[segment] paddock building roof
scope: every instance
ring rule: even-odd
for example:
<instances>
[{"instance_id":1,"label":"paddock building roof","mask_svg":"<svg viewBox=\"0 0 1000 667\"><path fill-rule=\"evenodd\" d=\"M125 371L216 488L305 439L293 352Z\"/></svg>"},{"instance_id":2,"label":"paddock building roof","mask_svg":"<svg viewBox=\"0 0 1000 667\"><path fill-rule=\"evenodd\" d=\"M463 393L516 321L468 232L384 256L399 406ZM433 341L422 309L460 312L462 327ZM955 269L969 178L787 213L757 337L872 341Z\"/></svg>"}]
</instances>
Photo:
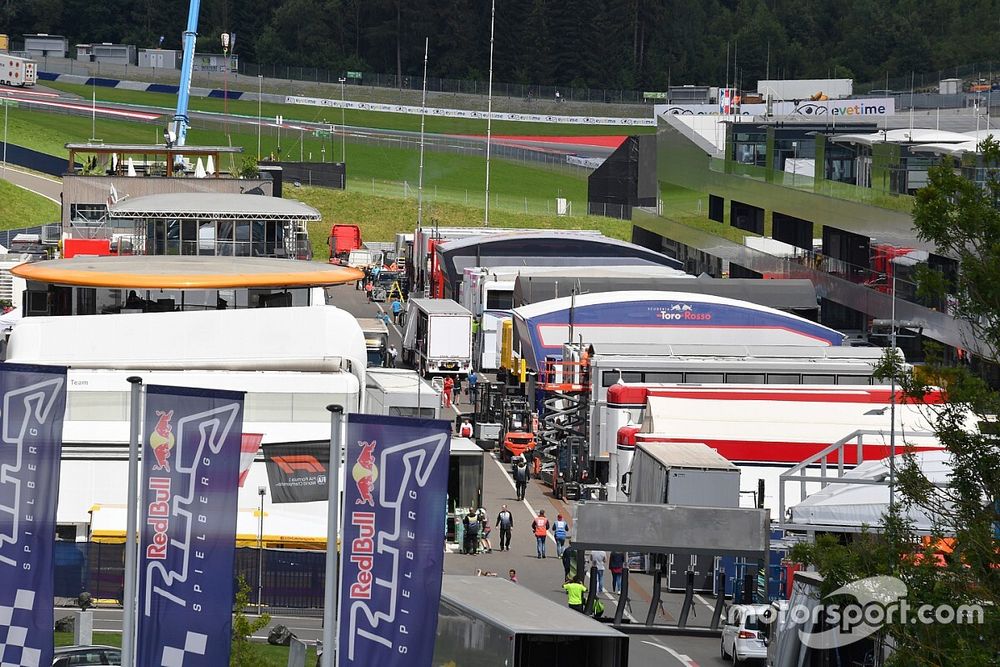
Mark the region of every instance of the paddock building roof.
<instances>
[{"instance_id":1,"label":"paddock building roof","mask_svg":"<svg viewBox=\"0 0 1000 667\"><path fill-rule=\"evenodd\" d=\"M144 256L97 257L81 256L65 259L25 263L11 269L12 274L23 279L58 285L115 288L183 289L220 289L262 287L310 287L340 284L358 280L363 275L358 269L289 259L213 256Z\"/></svg>"},{"instance_id":2,"label":"paddock building roof","mask_svg":"<svg viewBox=\"0 0 1000 667\"><path fill-rule=\"evenodd\" d=\"M110 208L108 214L113 219L160 218L210 220L218 219L237 220L319 221L322 217L317 209L295 200L257 195L222 193L187 192L151 195L121 200Z\"/></svg>"}]
</instances>

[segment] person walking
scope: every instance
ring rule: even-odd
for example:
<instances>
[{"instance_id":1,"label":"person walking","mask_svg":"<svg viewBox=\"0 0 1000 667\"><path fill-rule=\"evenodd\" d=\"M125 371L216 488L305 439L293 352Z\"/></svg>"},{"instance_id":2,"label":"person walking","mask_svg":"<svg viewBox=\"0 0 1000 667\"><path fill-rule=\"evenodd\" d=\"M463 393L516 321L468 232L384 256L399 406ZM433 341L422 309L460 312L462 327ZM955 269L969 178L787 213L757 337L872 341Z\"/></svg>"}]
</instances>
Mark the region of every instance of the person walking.
<instances>
[{"instance_id":1,"label":"person walking","mask_svg":"<svg viewBox=\"0 0 1000 667\"><path fill-rule=\"evenodd\" d=\"M603 582L607 563L607 553L602 550L596 550L590 552L591 565L597 570L597 588L598 594L604 590Z\"/></svg>"},{"instance_id":2,"label":"person walking","mask_svg":"<svg viewBox=\"0 0 1000 667\"><path fill-rule=\"evenodd\" d=\"M569 529L568 523L564 520L562 515L560 513L553 525L553 532L557 546L557 556L562 557L564 551Z\"/></svg>"},{"instance_id":3,"label":"person walking","mask_svg":"<svg viewBox=\"0 0 1000 667\"><path fill-rule=\"evenodd\" d=\"M463 419L462 423L459 428L459 436L465 438L471 438L473 434L473 428L471 424L467 418Z\"/></svg>"},{"instance_id":4,"label":"person walking","mask_svg":"<svg viewBox=\"0 0 1000 667\"><path fill-rule=\"evenodd\" d=\"M563 588L567 592L569 608L582 613L584 612L584 596L587 588L582 584L580 577L576 577L564 583Z\"/></svg>"},{"instance_id":5,"label":"person walking","mask_svg":"<svg viewBox=\"0 0 1000 667\"><path fill-rule=\"evenodd\" d=\"M546 558L546 540L550 526L550 522L545 516L545 510L540 510L537 517L533 520L533 533L536 539L537 558L542 559Z\"/></svg>"},{"instance_id":6,"label":"person walking","mask_svg":"<svg viewBox=\"0 0 1000 667\"><path fill-rule=\"evenodd\" d=\"M396 367L398 358L398 351L394 344L389 346L388 352L389 362L389 367L394 368Z\"/></svg>"},{"instance_id":7,"label":"person walking","mask_svg":"<svg viewBox=\"0 0 1000 667\"><path fill-rule=\"evenodd\" d=\"M443 399L444 405L442 406L449 409L452 405L452 397L454 385L454 380L449 376L445 378L443 385Z\"/></svg>"},{"instance_id":8,"label":"person walking","mask_svg":"<svg viewBox=\"0 0 1000 667\"><path fill-rule=\"evenodd\" d=\"M480 526L477 515L471 508L467 515L463 520L464 528L464 545L466 554L476 555L479 541L479 532Z\"/></svg>"},{"instance_id":9,"label":"person walking","mask_svg":"<svg viewBox=\"0 0 1000 667\"><path fill-rule=\"evenodd\" d=\"M398 298L394 298L391 304L391 309L393 321L397 326L401 322L399 322L402 311L402 304Z\"/></svg>"},{"instance_id":10,"label":"person walking","mask_svg":"<svg viewBox=\"0 0 1000 667\"><path fill-rule=\"evenodd\" d=\"M480 538L480 545L485 553L492 553L492 546L489 536L491 532L491 527L488 522L487 515L485 509L480 508L478 514L478 519L481 527Z\"/></svg>"},{"instance_id":11,"label":"person walking","mask_svg":"<svg viewBox=\"0 0 1000 667\"><path fill-rule=\"evenodd\" d=\"M610 555L607 569L611 570L613 593L621 593L622 578L625 560L624 553L613 551Z\"/></svg>"},{"instance_id":12,"label":"person walking","mask_svg":"<svg viewBox=\"0 0 1000 667\"><path fill-rule=\"evenodd\" d=\"M372 302L372 296L373 284L370 280L366 282L364 288L366 294L367 302L370 303Z\"/></svg>"},{"instance_id":13,"label":"person walking","mask_svg":"<svg viewBox=\"0 0 1000 667\"><path fill-rule=\"evenodd\" d=\"M513 516L505 503L498 515L495 524L499 531L499 551L509 551L512 530L514 523Z\"/></svg>"},{"instance_id":14,"label":"person walking","mask_svg":"<svg viewBox=\"0 0 1000 667\"><path fill-rule=\"evenodd\" d=\"M477 400L477 391L478 375L475 370L470 370L468 377L468 394L470 403L474 405Z\"/></svg>"},{"instance_id":15,"label":"person walking","mask_svg":"<svg viewBox=\"0 0 1000 667\"><path fill-rule=\"evenodd\" d=\"M517 500L524 500L528 478L528 469L526 463L522 460L515 464L513 471L513 476L515 487Z\"/></svg>"}]
</instances>

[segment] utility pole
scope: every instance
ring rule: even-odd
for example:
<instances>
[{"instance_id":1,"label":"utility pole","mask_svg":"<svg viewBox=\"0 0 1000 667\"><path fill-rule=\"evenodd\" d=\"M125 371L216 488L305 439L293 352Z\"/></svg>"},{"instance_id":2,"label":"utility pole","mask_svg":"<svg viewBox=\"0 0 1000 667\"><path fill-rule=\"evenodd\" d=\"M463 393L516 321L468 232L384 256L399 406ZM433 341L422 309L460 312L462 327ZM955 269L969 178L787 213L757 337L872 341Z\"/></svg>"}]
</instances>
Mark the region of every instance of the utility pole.
<instances>
[{"instance_id":1,"label":"utility pole","mask_svg":"<svg viewBox=\"0 0 1000 667\"><path fill-rule=\"evenodd\" d=\"M489 227L490 189L490 164L491 142L492 100L493 64L494 42L495 12L495 0L492 0L491 7L490 42L489 76L488 97L487 134L486 159L486 175L485 184L486 192L484 222L485 227Z\"/></svg>"},{"instance_id":2,"label":"utility pole","mask_svg":"<svg viewBox=\"0 0 1000 667\"><path fill-rule=\"evenodd\" d=\"M418 212L417 225L419 229L422 225L423 195L424 149L425 127L426 96L427 86L427 68L429 44L429 38L425 37L425 49L423 75L423 88L421 114L420 139L418 182ZM419 413L419 397L418 399L418 415Z\"/></svg>"}]
</instances>

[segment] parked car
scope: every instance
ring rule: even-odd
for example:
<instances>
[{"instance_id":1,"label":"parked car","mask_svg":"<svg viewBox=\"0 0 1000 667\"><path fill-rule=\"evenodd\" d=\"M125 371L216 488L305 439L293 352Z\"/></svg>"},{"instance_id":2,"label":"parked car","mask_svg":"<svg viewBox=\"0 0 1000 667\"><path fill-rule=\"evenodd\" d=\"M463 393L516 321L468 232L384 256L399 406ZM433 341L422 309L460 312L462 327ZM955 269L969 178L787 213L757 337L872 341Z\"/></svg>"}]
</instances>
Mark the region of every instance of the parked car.
<instances>
[{"instance_id":1,"label":"parked car","mask_svg":"<svg viewBox=\"0 0 1000 667\"><path fill-rule=\"evenodd\" d=\"M750 605L741 604L731 606L722 631L721 652L723 659L732 658L735 665L747 660L765 660L767 656L767 648L764 641L765 633L764 624L759 620L769 609L768 605L760 604Z\"/></svg>"},{"instance_id":2,"label":"parked car","mask_svg":"<svg viewBox=\"0 0 1000 667\"><path fill-rule=\"evenodd\" d=\"M90 645L88 646L68 646L55 648L52 667L71 667L79 665L96 665L121 666L121 649L116 647L101 645Z\"/></svg>"}]
</instances>

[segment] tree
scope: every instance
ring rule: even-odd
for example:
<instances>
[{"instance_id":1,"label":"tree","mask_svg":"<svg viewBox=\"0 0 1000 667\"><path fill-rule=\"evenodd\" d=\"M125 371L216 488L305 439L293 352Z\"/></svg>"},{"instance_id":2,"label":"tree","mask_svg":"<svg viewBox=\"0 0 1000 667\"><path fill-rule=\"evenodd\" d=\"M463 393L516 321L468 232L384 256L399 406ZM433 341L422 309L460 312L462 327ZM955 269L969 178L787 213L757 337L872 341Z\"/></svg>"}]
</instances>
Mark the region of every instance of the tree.
<instances>
[{"instance_id":1,"label":"tree","mask_svg":"<svg viewBox=\"0 0 1000 667\"><path fill-rule=\"evenodd\" d=\"M267 660L256 651L250 639L256 632L267 626L270 622L270 616L266 612L254 620L247 619L245 611L249 606L250 588L244 576L240 575L238 582L238 589L236 597L232 629L232 640L230 660L231 667L264 667L268 664Z\"/></svg>"},{"instance_id":2,"label":"tree","mask_svg":"<svg viewBox=\"0 0 1000 667\"><path fill-rule=\"evenodd\" d=\"M983 625L900 623L898 618L883 629L897 647L890 661L900 665L996 665L1000 659L996 638L1000 628L1000 444L1000 394L967 366L945 366L939 357L919 379L902 374L896 356L886 355L881 372L897 377L905 395L919 398L928 388L925 380L946 389L948 404L935 408L932 419L937 437L951 457L951 478L945 487L932 485L913 454L907 454L899 469L897 489L900 504L884 518L881 534L867 533L846 546L829 537L793 550L793 557L816 566L826 579L824 594L849 581L877 575L897 576L908 586L907 601L914 610L919 604L978 605L984 610ZM981 153L967 163L968 174L985 174L979 183L964 176L950 159L930 169L928 186L917 193L913 219L920 239L934 244L940 253L960 259L961 272L954 278L924 268L919 275L921 294L939 298L949 294L957 315L968 323L980 345L981 363L995 366L1000 359L1000 154L1000 145L990 137L981 146ZM908 519L909 508L919 508L934 518L933 535L921 543Z\"/></svg>"}]
</instances>

